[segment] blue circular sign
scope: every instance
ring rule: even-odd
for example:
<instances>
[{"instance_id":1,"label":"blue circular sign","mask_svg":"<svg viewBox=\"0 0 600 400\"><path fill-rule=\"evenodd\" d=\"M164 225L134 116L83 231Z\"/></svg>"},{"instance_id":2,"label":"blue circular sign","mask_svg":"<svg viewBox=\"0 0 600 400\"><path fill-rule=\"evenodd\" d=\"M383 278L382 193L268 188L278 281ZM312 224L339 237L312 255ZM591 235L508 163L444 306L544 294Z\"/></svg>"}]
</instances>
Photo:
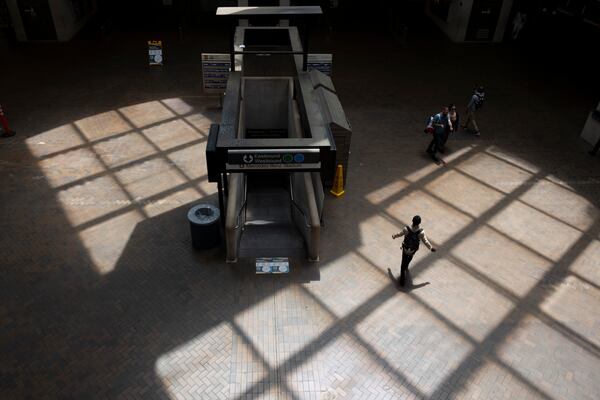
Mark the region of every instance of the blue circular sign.
<instances>
[{"instance_id":1,"label":"blue circular sign","mask_svg":"<svg viewBox=\"0 0 600 400\"><path fill-rule=\"evenodd\" d=\"M304 155L305 154L295 154L294 157L294 161L297 163L303 163L305 158Z\"/></svg>"}]
</instances>

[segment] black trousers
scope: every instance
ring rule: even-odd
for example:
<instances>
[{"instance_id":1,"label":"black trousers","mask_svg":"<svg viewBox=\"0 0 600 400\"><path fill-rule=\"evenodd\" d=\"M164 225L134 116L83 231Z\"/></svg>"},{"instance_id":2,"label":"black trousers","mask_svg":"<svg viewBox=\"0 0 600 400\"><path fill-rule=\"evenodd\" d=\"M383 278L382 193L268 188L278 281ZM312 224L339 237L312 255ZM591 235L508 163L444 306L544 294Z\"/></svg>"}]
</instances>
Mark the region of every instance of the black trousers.
<instances>
[{"instance_id":1,"label":"black trousers","mask_svg":"<svg viewBox=\"0 0 600 400\"><path fill-rule=\"evenodd\" d=\"M439 150L443 152L445 147L446 143L448 140L450 134L450 130L449 128L445 130L442 138L440 142L440 146L441 146Z\"/></svg>"},{"instance_id":2,"label":"black trousers","mask_svg":"<svg viewBox=\"0 0 600 400\"><path fill-rule=\"evenodd\" d=\"M414 254L407 254L403 249L402 258L401 271L400 275L399 282L401 286L404 286L406 282L406 278L408 273L408 267L413 258Z\"/></svg>"},{"instance_id":3,"label":"black trousers","mask_svg":"<svg viewBox=\"0 0 600 400\"><path fill-rule=\"evenodd\" d=\"M427 149L427 152L431 154L434 159L436 158L436 153L442 149L443 147L443 139L444 135L443 133L437 134L438 133L433 133L433 137Z\"/></svg>"}]
</instances>

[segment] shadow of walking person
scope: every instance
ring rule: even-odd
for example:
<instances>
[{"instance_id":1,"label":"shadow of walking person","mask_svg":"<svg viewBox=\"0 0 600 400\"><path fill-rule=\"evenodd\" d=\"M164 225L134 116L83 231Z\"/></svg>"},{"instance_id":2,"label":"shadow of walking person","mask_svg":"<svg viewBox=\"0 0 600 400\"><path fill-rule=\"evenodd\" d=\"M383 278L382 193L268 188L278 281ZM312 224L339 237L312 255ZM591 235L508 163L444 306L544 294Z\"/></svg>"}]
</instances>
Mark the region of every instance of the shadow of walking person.
<instances>
[{"instance_id":1,"label":"shadow of walking person","mask_svg":"<svg viewBox=\"0 0 600 400\"><path fill-rule=\"evenodd\" d=\"M429 285L430 283L429 281L417 284L418 285L414 285L410 271L407 271L407 286L400 286L398 279L395 278L390 268L387 269L388 276L399 290L405 292L410 292L413 290Z\"/></svg>"}]
</instances>

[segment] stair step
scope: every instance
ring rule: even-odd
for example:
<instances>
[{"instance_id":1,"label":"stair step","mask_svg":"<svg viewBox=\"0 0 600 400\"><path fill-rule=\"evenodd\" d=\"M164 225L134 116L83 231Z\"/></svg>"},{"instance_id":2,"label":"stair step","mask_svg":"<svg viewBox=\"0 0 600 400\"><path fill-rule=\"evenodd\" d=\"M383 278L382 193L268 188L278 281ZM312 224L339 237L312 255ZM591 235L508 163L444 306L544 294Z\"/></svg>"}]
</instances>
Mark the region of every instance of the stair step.
<instances>
[{"instance_id":1,"label":"stair step","mask_svg":"<svg viewBox=\"0 0 600 400\"><path fill-rule=\"evenodd\" d=\"M249 221L244 222L244 226L259 226L272 225L276 225L277 223L276 221L266 220L253 220Z\"/></svg>"},{"instance_id":2,"label":"stair step","mask_svg":"<svg viewBox=\"0 0 600 400\"><path fill-rule=\"evenodd\" d=\"M261 225L252 225L246 226L241 236L239 248L239 257L284 257L305 256L305 251L304 240L297 228L293 225L272 224L267 226Z\"/></svg>"}]
</instances>

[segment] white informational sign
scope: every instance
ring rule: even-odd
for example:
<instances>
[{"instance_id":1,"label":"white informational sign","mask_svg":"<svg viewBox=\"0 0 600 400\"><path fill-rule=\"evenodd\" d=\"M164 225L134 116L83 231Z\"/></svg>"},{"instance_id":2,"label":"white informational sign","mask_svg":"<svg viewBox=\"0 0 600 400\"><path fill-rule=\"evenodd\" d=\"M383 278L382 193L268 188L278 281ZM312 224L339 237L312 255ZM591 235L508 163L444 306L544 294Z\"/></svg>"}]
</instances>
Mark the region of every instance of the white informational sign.
<instances>
[{"instance_id":1,"label":"white informational sign","mask_svg":"<svg viewBox=\"0 0 600 400\"><path fill-rule=\"evenodd\" d=\"M266 258L256 258L256 274L268 274L287 273L290 271L289 264L289 259L285 257L270 257Z\"/></svg>"},{"instance_id":2,"label":"white informational sign","mask_svg":"<svg viewBox=\"0 0 600 400\"><path fill-rule=\"evenodd\" d=\"M308 54L307 67L308 71L315 69L329 76L333 75L332 74L332 62L333 54Z\"/></svg>"},{"instance_id":3,"label":"white informational sign","mask_svg":"<svg viewBox=\"0 0 600 400\"><path fill-rule=\"evenodd\" d=\"M149 61L149 65L163 65L162 43L159 39L154 41L148 41L148 49Z\"/></svg>"},{"instance_id":4,"label":"white informational sign","mask_svg":"<svg viewBox=\"0 0 600 400\"><path fill-rule=\"evenodd\" d=\"M231 64L229 54L207 53L202 53L202 60L203 87L205 92L221 93L225 91L227 86L227 82L229 77Z\"/></svg>"}]
</instances>

